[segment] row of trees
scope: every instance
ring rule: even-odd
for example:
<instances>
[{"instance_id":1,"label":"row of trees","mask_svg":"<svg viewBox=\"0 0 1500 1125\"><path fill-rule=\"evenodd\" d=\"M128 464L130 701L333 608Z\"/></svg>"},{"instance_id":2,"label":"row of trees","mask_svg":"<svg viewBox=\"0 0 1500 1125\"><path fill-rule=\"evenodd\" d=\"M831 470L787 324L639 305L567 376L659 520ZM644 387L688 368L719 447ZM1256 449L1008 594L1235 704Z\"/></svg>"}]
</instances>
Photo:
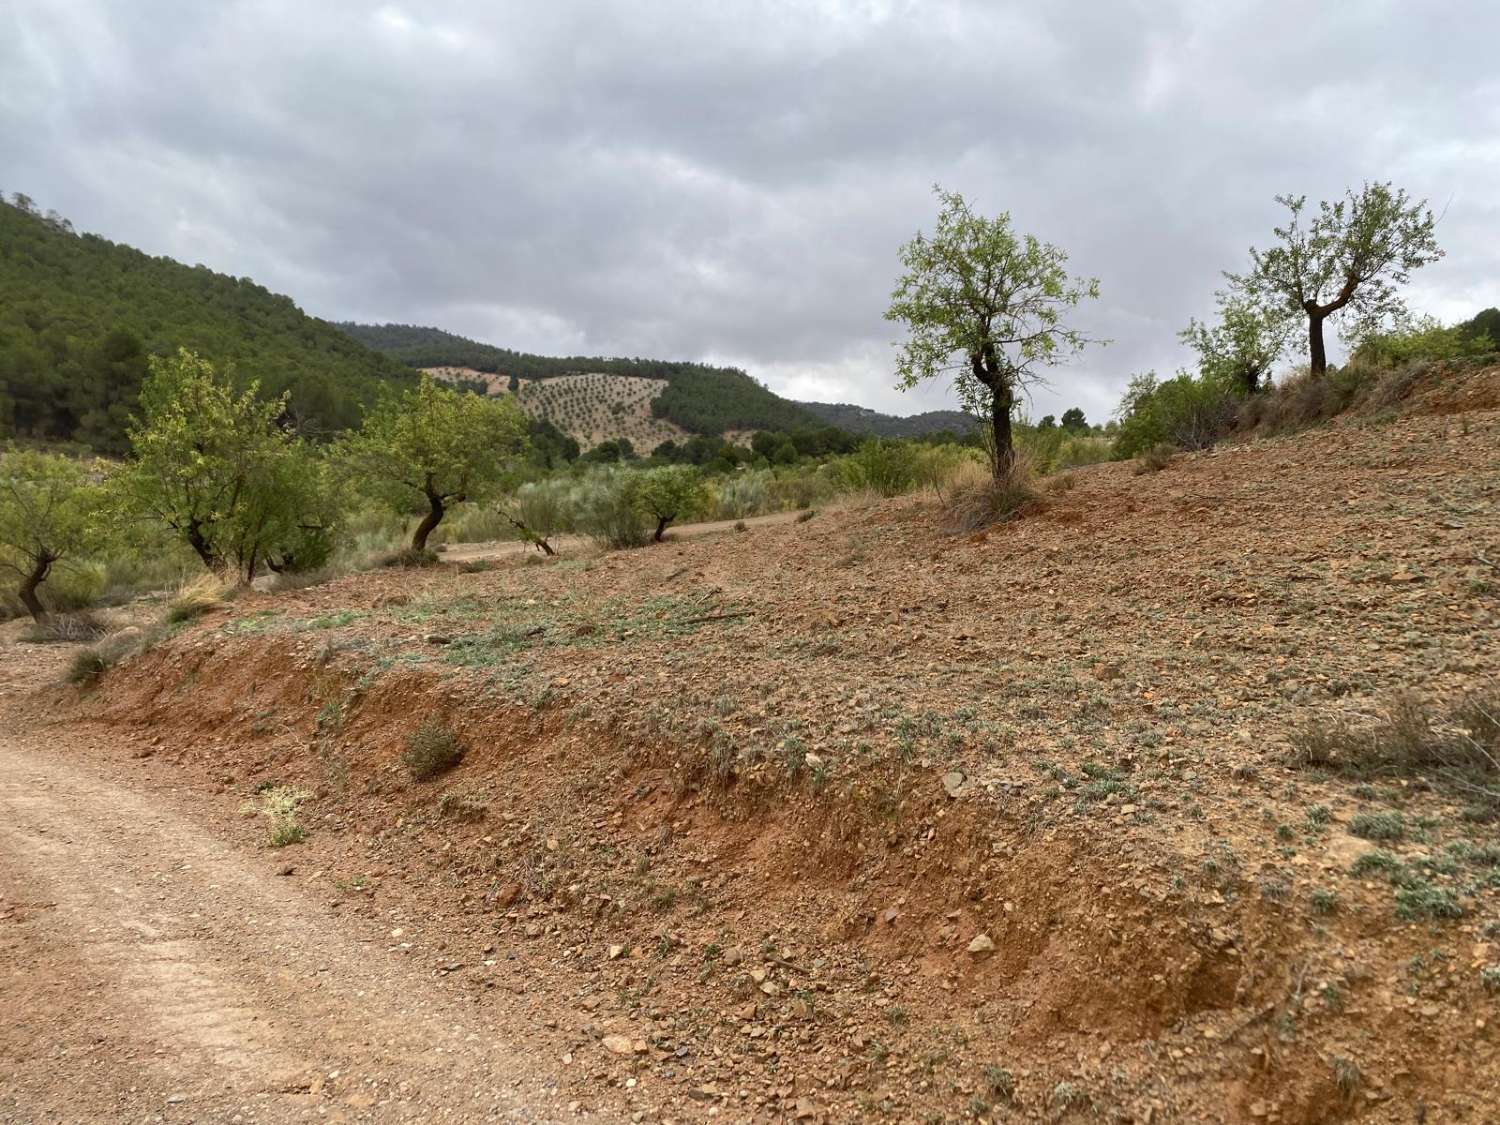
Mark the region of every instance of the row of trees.
<instances>
[{"instance_id":1,"label":"row of trees","mask_svg":"<svg viewBox=\"0 0 1500 1125\"><path fill-rule=\"evenodd\" d=\"M941 206L933 235L919 234L900 249L903 268L886 315L909 331L896 362L900 386L908 389L935 377L952 377L965 406L985 420L995 479L1009 475L1016 457L1013 424L1022 389L1096 341L1068 322L1072 309L1098 295L1098 280L1070 275L1062 249L1013 229L1008 213L990 219L974 213L961 195L936 189ZM1271 370L1299 334L1309 359L1310 378L1321 379L1328 369L1324 327L1334 317L1355 344L1410 321L1398 291L1416 270L1441 258L1431 208L1388 183L1370 183L1310 212L1305 195L1277 197L1289 216L1269 249L1250 248L1250 266L1242 273L1226 273L1227 286L1216 294L1217 316L1211 324L1191 321L1180 337L1197 353L1201 378L1251 396L1267 387ZM1133 383L1122 410L1127 415L1158 388L1153 380Z\"/></svg>"},{"instance_id":2,"label":"row of trees","mask_svg":"<svg viewBox=\"0 0 1500 1125\"><path fill-rule=\"evenodd\" d=\"M87 464L62 455L12 449L0 465L0 563L17 575L20 600L38 621L47 615L37 591L56 567L100 548L113 537L163 530L191 549L207 568L248 581L264 569L279 572L317 568L330 558L340 518L356 494L402 513L423 512L411 540L412 551L425 551L429 537L454 506L492 494L528 448L526 420L514 402L455 391L425 378L402 393L389 393L367 412L362 426L330 444L314 444L285 425L286 395L263 397L256 383L240 389L231 375L185 349L168 359L154 359L142 388L138 419L128 427L129 455L122 465Z\"/></svg>"}]
</instances>

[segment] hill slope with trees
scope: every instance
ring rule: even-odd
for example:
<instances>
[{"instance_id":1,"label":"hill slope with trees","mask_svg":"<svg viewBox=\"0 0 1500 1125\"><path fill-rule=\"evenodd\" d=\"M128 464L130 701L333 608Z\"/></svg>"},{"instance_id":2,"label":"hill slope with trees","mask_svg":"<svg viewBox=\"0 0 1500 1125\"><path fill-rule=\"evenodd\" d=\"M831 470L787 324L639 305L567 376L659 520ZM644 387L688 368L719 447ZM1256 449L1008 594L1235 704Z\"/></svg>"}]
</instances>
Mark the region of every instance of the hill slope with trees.
<instances>
[{"instance_id":1,"label":"hill slope with trees","mask_svg":"<svg viewBox=\"0 0 1500 1125\"><path fill-rule=\"evenodd\" d=\"M737 430L792 430L815 427L819 421L800 406L778 396L739 369L685 361L668 361L636 358L548 357L523 353L474 341L436 328L392 324L370 325L343 323L338 326L361 343L415 368L455 367L512 377L512 389L521 380L536 380L590 373L665 380L667 385L652 403L652 412L692 433L714 435Z\"/></svg>"},{"instance_id":2,"label":"hill slope with trees","mask_svg":"<svg viewBox=\"0 0 1500 1125\"><path fill-rule=\"evenodd\" d=\"M46 441L76 441L106 454L123 452L125 424L135 405L150 355L168 356L184 346L232 369L238 381L258 380L267 397L290 392L290 413L308 432L321 433L358 425L362 404L373 401L382 385L412 382L410 370L300 310L293 301L252 282L145 253L92 234L79 234L56 213L40 214L25 196L0 203L0 435Z\"/></svg>"},{"instance_id":3,"label":"hill slope with trees","mask_svg":"<svg viewBox=\"0 0 1500 1125\"><path fill-rule=\"evenodd\" d=\"M889 415L858 405L843 403L798 402L799 406L816 417L824 424L833 426L857 436L874 436L892 438L915 438L947 433L964 436L973 431L976 425L974 417L962 411L944 410L927 412L904 417Z\"/></svg>"}]
</instances>

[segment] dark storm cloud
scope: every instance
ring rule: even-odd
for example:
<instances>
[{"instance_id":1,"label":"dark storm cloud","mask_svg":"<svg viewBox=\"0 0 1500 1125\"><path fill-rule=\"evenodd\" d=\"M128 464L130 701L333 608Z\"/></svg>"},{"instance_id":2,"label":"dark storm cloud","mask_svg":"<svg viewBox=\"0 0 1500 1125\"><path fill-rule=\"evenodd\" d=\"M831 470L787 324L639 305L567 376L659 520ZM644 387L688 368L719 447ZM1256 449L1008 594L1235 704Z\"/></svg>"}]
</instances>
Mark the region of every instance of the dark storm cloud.
<instances>
[{"instance_id":1,"label":"dark storm cloud","mask_svg":"<svg viewBox=\"0 0 1500 1125\"><path fill-rule=\"evenodd\" d=\"M1329 196L1366 178L1392 178L1446 211L1439 235L1449 255L1413 286L1414 305L1451 319L1500 301L1500 90L1490 58L1500 19L1492 4L912 3L344 3L18 0L0 20L0 188L23 191L109 237L262 281L324 317L426 322L526 350L706 358L738 362L785 393L910 410L944 403L942 388L904 398L890 389L893 327L881 320L902 240L932 219L935 181L1069 249L1076 270L1101 278L1103 300L1080 316L1112 345L1056 372L1036 411L1080 403L1095 418L1107 415L1130 372L1184 362L1174 332L1208 307L1220 274L1269 237L1277 191Z\"/></svg>"}]
</instances>

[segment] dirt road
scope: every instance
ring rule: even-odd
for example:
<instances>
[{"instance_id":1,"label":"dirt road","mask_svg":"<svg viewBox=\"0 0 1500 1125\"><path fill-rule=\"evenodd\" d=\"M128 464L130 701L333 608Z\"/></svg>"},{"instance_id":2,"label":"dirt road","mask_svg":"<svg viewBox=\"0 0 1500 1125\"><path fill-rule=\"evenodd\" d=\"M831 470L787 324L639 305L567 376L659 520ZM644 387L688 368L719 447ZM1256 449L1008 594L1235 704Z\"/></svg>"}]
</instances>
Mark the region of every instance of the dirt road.
<instances>
[{"instance_id":1,"label":"dirt road","mask_svg":"<svg viewBox=\"0 0 1500 1125\"><path fill-rule=\"evenodd\" d=\"M0 1120L10 1122L96 1121L271 1122L298 1120L545 1121L564 1116L523 1037L496 1025L492 1007L464 1000L402 957L398 941L373 923L338 917L271 853L244 853L208 833L175 804L189 796L150 792L129 776L127 763L82 763L37 741L0 738Z\"/></svg>"},{"instance_id":2,"label":"dirt road","mask_svg":"<svg viewBox=\"0 0 1500 1125\"><path fill-rule=\"evenodd\" d=\"M668 540L693 538L705 535L728 532L734 529L738 523L743 523L747 530L793 522L802 515L802 511L794 510L747 518L741 521L727 520L677 525L672 526L667 533ZM465 562L527 553L537 550L532 545L517 540L453 544L445 548L443 557L449 562ZM588 548L591 544L585 536L563 535L552 539L552 546L560 552L566 553Z\"/></svg>"}]
</instances>

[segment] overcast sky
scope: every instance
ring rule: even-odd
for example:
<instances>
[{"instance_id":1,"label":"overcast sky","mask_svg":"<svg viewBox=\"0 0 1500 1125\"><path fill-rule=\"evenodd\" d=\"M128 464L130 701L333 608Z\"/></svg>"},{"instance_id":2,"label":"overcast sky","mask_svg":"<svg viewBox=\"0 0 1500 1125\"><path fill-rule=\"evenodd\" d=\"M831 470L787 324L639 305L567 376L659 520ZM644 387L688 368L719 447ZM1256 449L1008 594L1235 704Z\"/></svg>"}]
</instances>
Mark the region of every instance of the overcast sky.
<instances>
[{"instance_id":1,"label":"overcast sky","mask_svg":"<svg viewBox=\"0 0 1500 1125\"><path fill-rule=\"evenodd\" d=\"M897 270L897 246L935 217L934 182L1068 250L1074 270L1101 279L1101 300L1078 315L1084 327L1114 343L1054 372L1032 415L1081 404L1092 420L1108 416L1131 372L1186 363L1174 334L1190 316L1208 313L1221 269L1238 267L1279 219L1276 193L1329 197L1367 178L1392 179L1444 212L1438 235L1448 257L1416 276L1412 304L1451 321L1500 301L1500 3L1475 2L947 2L686 0L352 3L329 0L0 0L0 190L25 192L87 231L261 282L323 318L431 324L500 345L544 353L616 354L735 362L791 398L852 401L903 414L952 402L945 386L906 396L891 387L896 327L881 319Z\"/></svg>"}]
</instances>

